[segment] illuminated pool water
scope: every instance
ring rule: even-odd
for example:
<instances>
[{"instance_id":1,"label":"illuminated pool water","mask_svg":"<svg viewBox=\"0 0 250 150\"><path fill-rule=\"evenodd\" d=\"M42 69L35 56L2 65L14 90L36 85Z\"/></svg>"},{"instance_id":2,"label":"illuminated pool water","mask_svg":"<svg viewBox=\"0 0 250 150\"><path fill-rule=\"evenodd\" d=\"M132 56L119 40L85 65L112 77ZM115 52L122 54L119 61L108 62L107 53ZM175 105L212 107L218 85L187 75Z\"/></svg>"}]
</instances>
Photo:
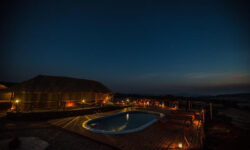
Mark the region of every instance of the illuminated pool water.
<instances>
[{"instance_id":1,"label":"illuminated pool water","mask_svg":"<svg viewBox=\"0 0 250 150\"><path fill-rule=\"evenodd\" d=\"M114 134L121 134L134 132L142 130L156 122L159 118L163 117L165 115L158 113L153 113L137 111L128 111L130 112L125 112L119 113L112 115L98 118L86 121L83 123L83 127L88 130L99 133Z\"/></svg>"}]
</instances>

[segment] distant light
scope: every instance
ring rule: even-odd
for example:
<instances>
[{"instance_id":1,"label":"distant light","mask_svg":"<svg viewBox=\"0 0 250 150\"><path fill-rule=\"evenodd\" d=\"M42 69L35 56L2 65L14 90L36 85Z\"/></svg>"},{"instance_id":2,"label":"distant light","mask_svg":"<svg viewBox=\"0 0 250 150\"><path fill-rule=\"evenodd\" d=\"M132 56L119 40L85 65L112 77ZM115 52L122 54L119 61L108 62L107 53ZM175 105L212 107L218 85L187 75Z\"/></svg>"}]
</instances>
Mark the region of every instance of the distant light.
<instances>
[{"instance_id":1,"label":"distant light","mask_svg":"<svg viewBox=\"0 0 250 150\"><path fill-rule=\"evenodd\" d=\"M85 100L83 98L82 103L85 103Z\"/></svg>"},{"instance_id":2,"label":"distant light","mask_svg":"<svg viewBox=\"0 0 250 150\"><path fill-rule=\"evenodd\" d=\"M16 98L15 103L18 103L21 102L17 99Z\"/></svg>"},{"instance_id":3,"label":"distant light","mask_svg":"<svg viewBox=\"0 0 250 150\"><path fill-rule=\"evenodd\" d=\"M194 120L193 123L194 125L199 126L200 125L200 121L198 120Z\"/></svg>"},{"instance_id":4,"label":"distant light","mask_svg":"<svg viewBox=\"0 0 250 150\"><path fill-rule=\"evenodd\" d=\"M178 148L182 148L182 146L183 146L181 142L179 143L178 144Z\"/></svg>"},{"instance_id":5,"label":"distant light","mask_svg":"<svg viewBox=\"0 0 250 150\"><path fill-rule=\"evenodd\" d=\"M66 107L74 107L76 105L72 102L67 102L66 105Z\"/></svg>"},{"instance_id":6,"label":"distant light","mask_svg":"<svg viewBox=\"0 0 250 150\"><path fill-rule=\"evenodd\" d=\"M105 97L105 101L107 101L111 99L109 98L111 97L107 96Z\"/></svg>"},{"instance_id":7,"label":"distant light","mask_svg":"<svg viewBox=\"0 0 250 150\"><path fill-rule=\"evenodd\" d=\"M12 105L11 110L15 110L16 108L16 106L14 105Z\"/></svg>"},{"instance_id":8,"label":"distant light","mask_svg":"<svg viewBox=\"0 0 250 150\"><path fill-rule=\"evenodd\" d=\"M164 102L162 105L162 108L165 108Z\"/></svg>"},{"instance_id":9,"label":"distant light","mask_svg":"<svg viewBox=\"0 0 250 150\"><path fill-rule=\"evenodd\" d=\"M128 97L127 102L130 102L130 99Z\"/></svg>"}]
</instances>

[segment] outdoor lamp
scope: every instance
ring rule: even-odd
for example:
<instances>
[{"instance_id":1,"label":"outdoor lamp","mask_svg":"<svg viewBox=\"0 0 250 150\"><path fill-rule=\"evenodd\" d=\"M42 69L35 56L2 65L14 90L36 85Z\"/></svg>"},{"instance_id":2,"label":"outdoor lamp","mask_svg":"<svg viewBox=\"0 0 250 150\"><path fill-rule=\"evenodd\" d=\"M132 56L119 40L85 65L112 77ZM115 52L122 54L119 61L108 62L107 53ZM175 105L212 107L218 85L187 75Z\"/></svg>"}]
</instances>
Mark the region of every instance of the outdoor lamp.
<instances>
[{"instance_id":1,"label":"outdoor lamp","mask_svg":"<svg viewBox=\"0 0 250 150\"><path fill-rule=\"evenodd\" d=\"M19 104L17 103L21 102L17 99L15 101L15 103Z\"/></svg>"},{"instance_id":2,"label":"outdoor lamp","mask_svg":"<svg viewBox=\"0 0 250 150\"><path fill-rule=\"evenodd\" d=\"M182 143L180 143L182 142L178 143L178 148L182 148Z\"/></svg>"}]
</instances>

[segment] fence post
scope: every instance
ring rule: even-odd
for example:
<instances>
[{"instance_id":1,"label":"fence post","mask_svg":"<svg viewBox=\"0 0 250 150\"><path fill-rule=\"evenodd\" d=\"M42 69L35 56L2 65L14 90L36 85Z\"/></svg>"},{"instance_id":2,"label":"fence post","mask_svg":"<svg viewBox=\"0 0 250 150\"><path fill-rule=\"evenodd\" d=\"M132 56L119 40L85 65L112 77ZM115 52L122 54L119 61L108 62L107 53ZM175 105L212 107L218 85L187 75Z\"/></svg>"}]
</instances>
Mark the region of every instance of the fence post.
<instances>
[{"instance_id":1,"label":"fence post","mask_svg":"<svg viewBox=\"0 0 250 150\"><path fill-rule=\"evenodd\" d=\"M203 124L205 121L205 112L204 108L202 108L202 112Z\"/></svg>"},{"instance_id":2,"label":"fence post","mask_svg":"<svg viewBox=\"0 0 250 150\"><path fill-rule=\"evenodd\" d=\"M210 120L212 120L212 115L213 115L212 113L213 109L212 111L213 107L212 109L212 103L210 101Z\"/></svg>"}]
</instances>

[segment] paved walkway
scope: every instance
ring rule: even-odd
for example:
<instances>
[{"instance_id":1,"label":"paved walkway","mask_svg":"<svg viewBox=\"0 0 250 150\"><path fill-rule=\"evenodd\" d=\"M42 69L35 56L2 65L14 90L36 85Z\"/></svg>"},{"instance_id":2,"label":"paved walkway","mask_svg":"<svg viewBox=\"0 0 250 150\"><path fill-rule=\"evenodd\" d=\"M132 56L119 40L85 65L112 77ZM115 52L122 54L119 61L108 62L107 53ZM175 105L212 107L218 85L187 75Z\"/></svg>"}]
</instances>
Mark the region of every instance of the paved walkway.
<instances>
[{"instance_id":1,"label":"paved walkway","mask_svg":"<svg viewBox=\"0 0 250 150\"><path fill-rule=\"evenodd\" d=\"M76 135L76 134L64 131L60 129L54 128L35 128L37 129L17 130L16 130L1 132L0 137L0 149L3 150L9 150L8 147L9 142L15 137L38 137L43 140L49 142L49 147L45 150L115 150L111 147L89 139L85 137Z\"/></svg>"},{"instance_id":2,"label":"paved walkway","mask_svg":"<svg viewBox=\"0 0 250 150\"><path fill-rule=\"evenodd\" d=\"M45 150L114 150L114 148L107 145L103 144L100 143L90 139L83 136L80 136L74 133L66 131L60 128L53 126L50 124L44 121L14 121L3 119L0 118L0 150L9 150L8 146L10 141L14 139L12 138L19 137L38 137L43 140L49 142L49 147Z\"/></svg>"}]
</instances>

